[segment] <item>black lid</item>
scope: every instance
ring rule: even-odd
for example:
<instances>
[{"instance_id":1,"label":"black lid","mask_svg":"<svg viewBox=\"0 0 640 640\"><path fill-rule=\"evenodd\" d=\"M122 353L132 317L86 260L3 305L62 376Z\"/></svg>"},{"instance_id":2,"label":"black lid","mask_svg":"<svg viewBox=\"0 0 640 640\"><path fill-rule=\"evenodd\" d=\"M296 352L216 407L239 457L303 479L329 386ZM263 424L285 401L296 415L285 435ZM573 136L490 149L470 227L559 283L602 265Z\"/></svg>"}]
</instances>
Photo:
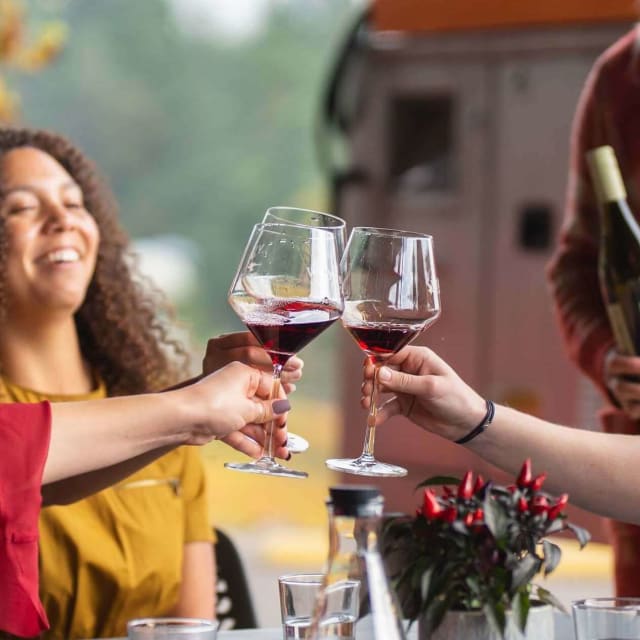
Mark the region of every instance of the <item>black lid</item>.
<instances>
[{"instance_id":1,"label":"black lid","mask_svg":"<svg viewBox=\"0 0 640 640\"><path fill-rule=\"evenodd\" d=\"M361 507L368 505L374 501L378 503L382 500L380 490L376 487L368 485L340 485L329 488L331 504L336 515L342 514L347 515L357 515Z\"/></svg>"}]
</instances>

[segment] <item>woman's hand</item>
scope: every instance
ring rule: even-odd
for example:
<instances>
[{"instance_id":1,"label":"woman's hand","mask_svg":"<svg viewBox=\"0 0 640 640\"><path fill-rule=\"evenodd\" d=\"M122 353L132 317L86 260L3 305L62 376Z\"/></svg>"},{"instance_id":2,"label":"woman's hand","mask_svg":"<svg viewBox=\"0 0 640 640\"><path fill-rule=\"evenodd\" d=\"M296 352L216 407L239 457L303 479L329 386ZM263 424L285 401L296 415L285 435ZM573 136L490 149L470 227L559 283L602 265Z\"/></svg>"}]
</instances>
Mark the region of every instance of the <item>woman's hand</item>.
<instances>
[{"instance_id":1,"label":"woman's hand","mask_svg":"<svg viewBox=\"0 0 640 640\"><path fill-rule=\"evenodd\" d=\"M388 359L378 373L379 391L396 394L382 405L377 416L377 422L381 423L396 415L405 415L418 426L451 440L455 440L465 435L481 421L486 411L486 402L456 374L454 370L428 348L408 346ZM369 408L375 366L367 360L364 367L361 404L365 409Z\"/></svg>"},{"instance_id":2,"label":"woman's hand","mask_svg":"<svg viewBox=\"0 0 640 640\"><path fill-rule=\"evenodd\" d=\"M640 357L622 355L611 349L605 358L604 367L605 383L612 395L629 418L636 420L640 419Z\"/></svg>"},{"instance_id":3,"label":"woman's hand","mask_svg":"<svg viewBox=\"0 0 640 640\"><path fill-rule=\"evenodd\" d=\"M221 335L208 341L205 356L203 360L203 371L206 375L233 361L238 361L260 369L271 374L273 367L270 357L251 333L247 331ZM292 356L284 366L281 377L283 390L287 395L296 390L295 382L299 380L302 376L303 361L296 356Z\"/></svg>"},{"instance_id":4,"label":"woman's hand","mask_svg":"<svg viewBox=\"0 0 640 640\"><path fill-rule=\"evenodd\" d=\"M288 399L267 400L271 390L272 376L253 368L238 362L233 362L191 385L168 393L180 394L190 417L191 436L186 444L202 444L215 438L222 439L229 445L254 457L260 454L264 430L260 425L273 420L277 415L283 422L290 407ZM285 458L289 455L284 446L286 440L286 428L275 429L274 435L277 455Z\"/></svg>"}]
</instances>

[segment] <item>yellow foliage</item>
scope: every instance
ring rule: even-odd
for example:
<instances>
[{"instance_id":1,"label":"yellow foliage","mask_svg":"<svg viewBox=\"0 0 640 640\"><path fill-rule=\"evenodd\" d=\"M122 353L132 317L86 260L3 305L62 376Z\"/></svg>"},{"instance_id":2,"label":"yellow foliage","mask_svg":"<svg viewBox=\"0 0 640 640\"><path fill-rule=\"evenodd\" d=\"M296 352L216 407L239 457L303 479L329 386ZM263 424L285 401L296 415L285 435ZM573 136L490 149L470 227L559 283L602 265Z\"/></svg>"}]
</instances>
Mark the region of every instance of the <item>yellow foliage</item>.
<instances>
[{"instance_id":1,"label":"yellow foliage","mask_svg":"<svg viewBox=\"0 0 640 640\"><path fill-rule=\"evenodd\" d=\"M67 39L67 28L65 24L59 21L52 21L44 25L36 38L31 42L27 42L24 3L17 0L0 0L0 67L9 67L24 72L34 72L40 70L52 62L61 52ZM19 97L8 89L4 80L0 74L0 121L10 121L16 117L19 103Z\"/></svg>"}]
</instances>

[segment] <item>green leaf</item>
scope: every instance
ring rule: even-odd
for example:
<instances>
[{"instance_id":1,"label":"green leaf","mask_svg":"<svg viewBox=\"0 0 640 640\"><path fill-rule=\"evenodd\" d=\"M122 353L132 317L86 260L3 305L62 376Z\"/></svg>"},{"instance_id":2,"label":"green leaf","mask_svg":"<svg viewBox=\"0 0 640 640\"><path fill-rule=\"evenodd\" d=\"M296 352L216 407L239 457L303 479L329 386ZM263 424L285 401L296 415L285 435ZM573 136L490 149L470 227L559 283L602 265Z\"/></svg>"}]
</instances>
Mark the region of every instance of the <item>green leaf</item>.
<instances>
[{"instance_id":1,"label":"green leaf","mask_svg":"<svg viewBox=\"0 0 640 640\"><path fill-rule=\"evenodd\" d=\"M589 542L591 538L591 534L585 529L576 525L569 523L565 526L572 531L576 536L580 544L581 549Z\"/></svg>"},{"instance_id":2,"label":"green leaf","mask_svg":"<svg viewBox=\"0 0 640 640\"><path fill-rule=\"evenodd\" d=\"M551 523L545 531L545 535L549 535L563 530L567 527L562 519L563 518L558 517Z\"/></svg>"},{"instance_id":3,"label":"green leaf","mask_svg":"<svg viewBox=\"0 0 640 640\"><path fill-rule=\"evenodd\" d=\"M541 564L541 560L535 556L527 554L519 561L513 570L511 585L511 592L518 590L523 586L529 583L539 570Z\"/></svg>"},{"instance_id":4,"label":"green leaf","mask_svg":"<svg viewBox=\"0 0 640 640\"><path fill-rule=\"evenodd\" d=\"M506 614L504 605L500 602L490 601L483 605L482 609L492 629L503 637L504 635L506 624Z\"/></svg>"},{"instance_id":5,"label":"green leaf","mask_svg":"<svg viewBox=\"0 0 640 640\"><path fill-rule=\"evenodd\" d=\"M423 612L423 624L425 627L427 637L441 624L447 612L450 608L451 603L446 597L438 597L432 601L428 607Z\"/></svg>"},{"instance_id":6,"label":"green leaf","mask_svg":"<svg viewBox=\"0 0 640 640\"><path fill-rule=\"evenodd\" d=\"M484 515L486 524L496 540L501 540L507 533L509 525L509 518L500 504L489 495L485 499L483 502Z\"/></svg>"},{"instance_id":7,"label":"green leaf","mask_svg":"<svg viewBox=\"0 0 640 640\"><path fill-rule=\"evenodd\" d=\"M542 602L551 605L556 608L568 614L567 610L564 606L561 601L556 598L553 594L539 585L535 585L536 593L536 598Z\"/></svg>"},{"instance_id":8,"label":"green leaf","mask_svg":"<svg viewBox=\"0 0 640 640\"><path fill-rule=\"evenodd\" d=\"M562 553L559 546L546 540L543 540L543 549L544 559L543 564L545 577L555 569L560 561Z\"/></svg>"},{"instance_id":9,"label":"green leaf","mask_svg":"<svg viewBox=\"0 0 640 640\"><path fill-rule=\"evenodd\" d=\"M530 609L530 600L528 591L524 589L517 592L512 601L511 606L515 622L522 633L524 634L529 611Z\"/></svg>"},{"instance_id":10,"label":"green leaf","mask_svg":"<svg viewBox=\"0 0 640 640\"><path fill-rule=\"evenodd\" d=\"M455 477L449 476L434 476L427 479L416 485L415 490L423 487L437 485L457 485L460 483L460 479Z\"/></svg>"},{"instance_id":11,"label":"green leaf","mask_svg":"<svg viewBox=\"0 0 640 640\"><path fill-rule=\"evenodd\" d=\"M422 601L426 601L429 593L429 589L431 584L431 577L433 570L429 569L423 573L421 578L420 585L420 589L421 597Z\"/></svg>"}]
</instances>

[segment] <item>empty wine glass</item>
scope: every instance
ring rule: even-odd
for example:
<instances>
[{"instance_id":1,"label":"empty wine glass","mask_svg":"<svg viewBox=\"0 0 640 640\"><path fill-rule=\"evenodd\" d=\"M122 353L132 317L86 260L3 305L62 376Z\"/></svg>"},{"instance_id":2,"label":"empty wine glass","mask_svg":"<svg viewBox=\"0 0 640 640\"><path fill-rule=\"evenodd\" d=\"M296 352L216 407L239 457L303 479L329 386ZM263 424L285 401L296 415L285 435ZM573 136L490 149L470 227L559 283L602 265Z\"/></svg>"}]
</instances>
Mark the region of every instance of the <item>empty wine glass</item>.
<instances>
[{"instance_id":1,"label":"empty wine glass","mask_svg":"<svg viewBox=\"0 0 640 640\"><path fill-rule=\"evenodd\" d=\"M346 223L342 218L326 213L313 210L287 206L275 206L267 209L263 219L263 223L277 223L290 224L314 227L320 227L329 231L335 235L338 253L338 261L341 257L346 243ZM309 446L307 440L289 430L287 446L292 453L300 453L306 451Z\"/></svg>"},{"instance_id":2,"label":"empty wine glass","mask_svg":"<svg viewBox=\"0 0 640 640\"><path fill-rule=\"evenodd\" d=\"M281 371L288 359L326 329L341 315L343 308L335 235L323 228L281 224L256 224L253 230L229 292L229 303L270 356L273 364L273 384L271 398L279 395ZM273 455L273 434L274 422L265 424L265 443L262 457L255 462L245 463L225 463L226 468L247 472L290 477L307 477L307 473L287 468L277 462Z\"/></svg>"},{"instance_id":3,"label":"empty wine glass","mask_svg":"<svg viewBox=\"0 0 640 640\"><path fill-rule=\"evenodd\" d=\"M325 462L331 469L364 476L400 477L406 475L406 468L377 461L374 457L374 448L376 424L377 376L379 368L384 361L413 340L440 315L439 289L436 274L431 236L412 232L366 227L357 227L352 230L342 260L344 307L342 322L358 345L369 357L375 366L371 405L367 420L363 450L357 459L330 459Z\"/></svg>"}]
</instances>

